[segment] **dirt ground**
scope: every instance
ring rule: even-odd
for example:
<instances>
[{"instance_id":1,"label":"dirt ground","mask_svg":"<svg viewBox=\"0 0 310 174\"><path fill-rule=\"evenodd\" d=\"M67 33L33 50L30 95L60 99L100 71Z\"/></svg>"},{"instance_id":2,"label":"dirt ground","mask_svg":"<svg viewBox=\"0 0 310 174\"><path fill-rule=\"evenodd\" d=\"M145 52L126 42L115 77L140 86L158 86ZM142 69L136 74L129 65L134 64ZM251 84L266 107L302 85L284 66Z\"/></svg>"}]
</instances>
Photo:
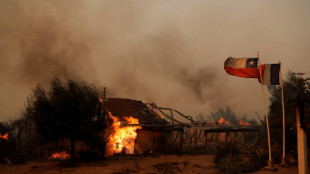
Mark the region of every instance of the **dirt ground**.
<instances>
[{"instance_id":1,"label":"dirt ground","mask_svg":"<svg viewBox=\"0 0 310 174\"><path fill-rule=\"evenodd\" d=\"M215 167L213 163L213 155L163 155L150 157L142 156L130 156L110 157L103 161L73 163L66 161L58 162L60 161L51 161L29 162L25 164L14 165L0 164L0 174L33 174L37 173L50 174L58 174L62 173L75 174L127 174L131 173L144 174L179 174L217 174L221 173ZM262 170L254 173L255 174L297 174L298 170L297 166L292 166L288 168L280 168L280 166L276 172Z\"/></svg>"}]
</instances>

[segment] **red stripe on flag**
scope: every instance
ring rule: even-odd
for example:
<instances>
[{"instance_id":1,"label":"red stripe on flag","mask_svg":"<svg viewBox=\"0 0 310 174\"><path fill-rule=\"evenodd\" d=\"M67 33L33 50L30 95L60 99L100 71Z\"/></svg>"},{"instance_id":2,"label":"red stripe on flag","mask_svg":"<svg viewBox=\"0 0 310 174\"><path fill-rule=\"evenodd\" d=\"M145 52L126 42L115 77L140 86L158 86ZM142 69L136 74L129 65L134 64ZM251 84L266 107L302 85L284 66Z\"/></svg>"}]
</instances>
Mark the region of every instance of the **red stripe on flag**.
<instances>
[{"instance_id":1,"label":"red stripe on flag","mask_svg":"<svg viewBox=\"0 0 310 174\"><path fill-rule=\"evenodd\" d=\"M259 76L259 72L257 68L249 68L235 69L229 66L224 66L224 68L228 74L240 77L249 78L258 78Z\"/></svg>"}]
</instances>

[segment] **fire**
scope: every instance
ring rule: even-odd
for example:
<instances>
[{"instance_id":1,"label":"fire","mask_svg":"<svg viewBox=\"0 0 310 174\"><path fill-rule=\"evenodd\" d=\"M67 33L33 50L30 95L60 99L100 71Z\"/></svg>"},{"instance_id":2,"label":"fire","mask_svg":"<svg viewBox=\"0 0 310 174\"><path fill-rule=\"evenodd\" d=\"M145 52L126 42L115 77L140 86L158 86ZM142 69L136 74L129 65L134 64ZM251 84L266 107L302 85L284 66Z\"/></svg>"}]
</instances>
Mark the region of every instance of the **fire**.
<instances>
[{"instance_id":1,"label":"fire","mask_svg":"<svg viewBox=\"0 0 310 174\"><path fill-rule=\"evenodd\" d=\"M229 121L225 121L223 117L221 117L218 121L219 124L224 124L229 125L230 124Z\"/></svg>"},{"instance_id":2,"label":"fire","mask_svg":"<svg viewBox=\"0 0 310 174\"><path fill-rule=\"evenodd\" d=\"M7 140L8 140L8 133L7 133L3 135L0 133L0 138Z\"/></svg>"},{"instance_id":3,"label":"fire","mask_svg":"<svg viewBox=\"0 0 310 174\"><path fill-rule=\"evenodd\" d=\"M70 155L64 151L60 152L57 152L52 154L48 159L51 160L65 160L70 158Z\"/></svg>"},{"instance_id":4,"label":"fire","mask_svg":"<svg viewBox=\"0 0 310 174\"><path fill-rule=\"evenodd\" d=\"M239 125L246 126L250 126L251 124L246 122L245 120L240 120Z\"/></svg>"},{"instance_id":5,"label":"fire","mask_svg":"<svg viewBox=\"0 0 310 174\"><path fill-rule=\"evenodd\" d=\"M99 96L98 97L99 101L102 103L103 103L103 99Z\"/></svg>"},{"instance_id":6,"label":"fire","mask_svg":"<svg viewBox=\"0 0 310 174\"><path fill-rule=\"evenodd\" d=\"M118 118L114 116L109 112L109 116L113 121L112 127L114 130L113 134L109 137L109 143L108 143L111 147L113 151L112 154L116 153L120 153L122 152L126 154L133 154L134 152L134 148L135 140L137 136L136 130L141 128L141 126L123 126L122 128L121 122ZM130 116L128 117L122 117L125 119L125 123L128 124L139 124L139 120Z\"/></svg>"},{"instance_id":7,"label":"fire","mask_svg":"<svg viewBox=\"0 0 310 174\"><path fill-rule=\"evenodd\" d=\"M220 124L224 123L224 118L222 116L218 121L219 125Z\"/></svg>"}]
</instances>

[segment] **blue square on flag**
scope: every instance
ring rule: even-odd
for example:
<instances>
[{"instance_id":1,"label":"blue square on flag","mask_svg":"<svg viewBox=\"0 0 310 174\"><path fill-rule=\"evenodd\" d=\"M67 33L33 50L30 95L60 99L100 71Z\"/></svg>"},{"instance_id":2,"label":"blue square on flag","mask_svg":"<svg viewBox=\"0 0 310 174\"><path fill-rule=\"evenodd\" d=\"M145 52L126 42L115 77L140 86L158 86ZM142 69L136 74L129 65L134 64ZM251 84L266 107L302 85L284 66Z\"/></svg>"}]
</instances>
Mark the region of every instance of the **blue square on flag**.
<instances>
[{"instance_id":1,"label":"blue square on flag","mask_svg":"<svg viewBox=\"0 0 310 174\"><path fill-rule=\"evenodd\" d=\"M257 68L258 62L258 58L247 58L246 63L246 68Z\"/></svg>"}]
</instances>

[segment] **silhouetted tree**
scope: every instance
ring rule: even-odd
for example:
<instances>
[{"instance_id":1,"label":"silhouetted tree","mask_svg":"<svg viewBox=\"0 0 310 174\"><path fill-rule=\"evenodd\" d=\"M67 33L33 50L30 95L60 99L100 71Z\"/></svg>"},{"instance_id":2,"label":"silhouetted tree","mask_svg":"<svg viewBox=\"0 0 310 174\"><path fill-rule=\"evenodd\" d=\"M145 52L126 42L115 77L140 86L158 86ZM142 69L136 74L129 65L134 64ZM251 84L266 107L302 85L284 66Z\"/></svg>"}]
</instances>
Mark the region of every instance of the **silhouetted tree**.
<instances>
[{"instance_id":1,"label":"silhouetted tree","mask_svg":"<svg viewBox=\"0 0 310 174\"><path fill-rule=\"evenodd\" d=\"M201 122L202 122L206 121L204 115L202 113L198 113L200 114L196 115L196 121Z\"/></svg>"},{"instance_id":2,"label":"silhouetted tree","mask_svg":"<svg viewBox=\"0 0 310 174\"><path fill-rule=\"evenodd\" d=\"M224 119L224 120L229 121L229 123L233 125L237 124L237 119L235 113L231 111L230 107L228 106L225 108L227 109L219 108L216 112L212 112L208 117L208 119L215 121L219 120L222 116Z\"/></svg>"},{"instance_id":3,"label":"silhouetted tree","mask_svg":"<svg viewBox=\"0 0 310 174\"><path fill-rule=\"evenodd\" d=\"M286 78L283 82L284 90L285 116L286 126L286 143L286 150L287 152L292 151L296 151L297 138L296 125L296 110L295 108L296 104L287 102L287 99L295 99L298 92L303 98L309 98L310 94L309 89L310 85L306 78L303 77L303 74L297 74L292 72L288 72ZM281 93L281 86L268 86L268 89L271 95L269 99L270 100L269 113L269 117L271 137L271 144L275 147L272 149L279 151L278 153L281 154L282 150L282 136L283 136L282 132L283 126L282 128L283 123ZM305 122L309 121L309 115L310 111L309 104L305 104Z\"/></svg>"},{"instance_id":4,"label":"silhouetted tree","mask_svg":"<svg viewBox=\"0 0 310 174\"><path fill-rule=\"evenodd\" d=\"M48 142L55 141L57 145L58 139L69 138L71 143L71 158L75 158L75 144L77 140L81 140L100 151L105 150L105 144L100 137L99 133L104 131L106 127L106 123L102 107L102 103L98 100L99 94L94 86L69 80L64 85L59 79L55 78L51 80L51 88L47 93L40 84L33 92L32 100L27 108L27 112L35 122L37 131L44 142Z\"/></svg>"},{"instance_id":5,"label":"silhouetted tree","mask_svg":"<svg viewBox=\"0 0 310 174\"><path fill-rule=\"evenodd\" d=\"M11 125L10 127L9 123L4 122L0 122L0 134L4 135L5 134L9 132L11 129Z\"/></svg>"}]
</instances>

